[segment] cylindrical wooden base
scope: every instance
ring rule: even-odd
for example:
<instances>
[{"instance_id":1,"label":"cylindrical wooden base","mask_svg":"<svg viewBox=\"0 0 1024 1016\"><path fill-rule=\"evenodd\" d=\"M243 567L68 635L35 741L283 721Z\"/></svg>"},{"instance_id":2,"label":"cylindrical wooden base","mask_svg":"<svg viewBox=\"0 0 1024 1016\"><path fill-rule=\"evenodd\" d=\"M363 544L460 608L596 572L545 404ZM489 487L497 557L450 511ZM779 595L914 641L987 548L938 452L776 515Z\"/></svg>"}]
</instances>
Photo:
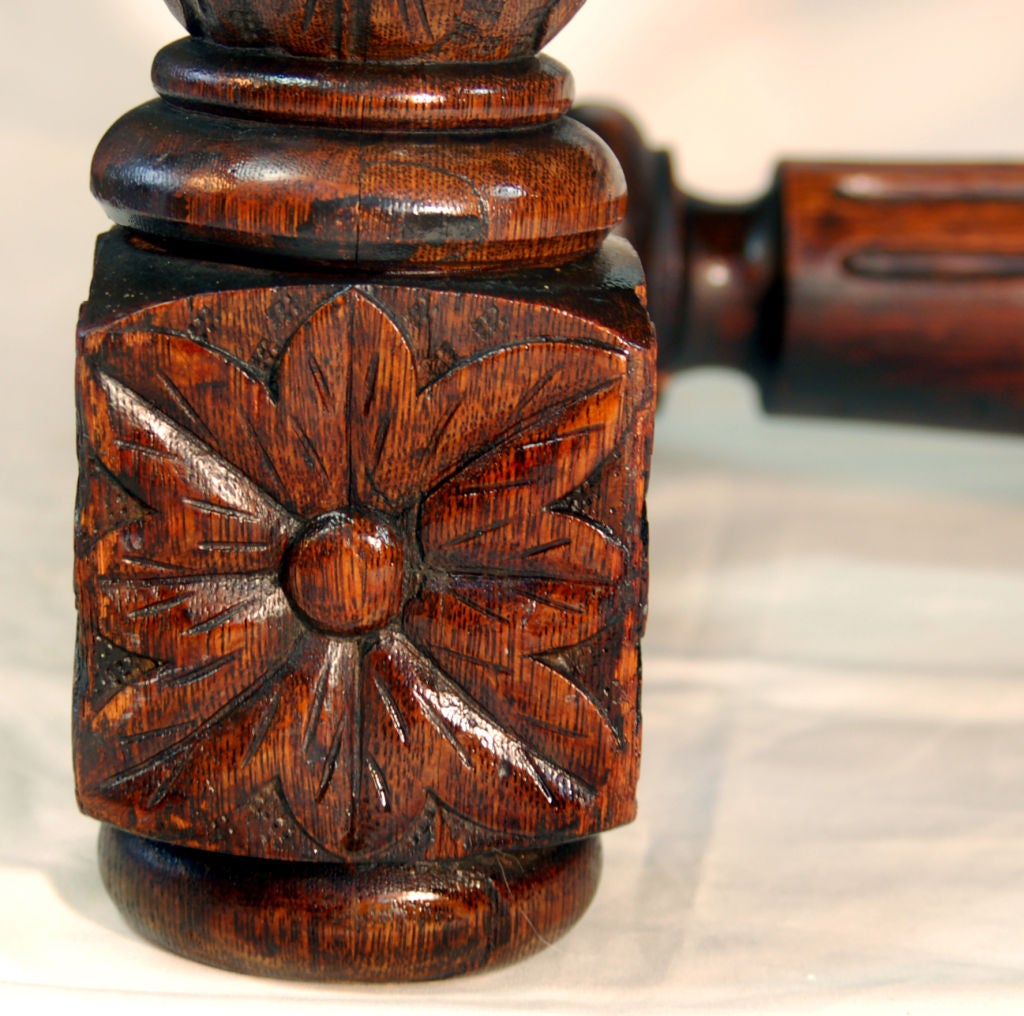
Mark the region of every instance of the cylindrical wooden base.
<instances>
[{"instance_id":1,"label":"cylindrical wooden base","mask_svg":"<svg viewBox=\"0 0 1024 1016\"><path fill-rule=\"evenodd\" d=\"M104 825L99 840L100 867L105 887L131 927L143 936L185 957L239 972L294 979L372 981L403 981L442 978L508 963L540 950L566 931L583 914L596 889L602 861L597 837L544 850L486 855L461 861L390 865L354 865L276 862L206 852L155 842Z\"/></svg>"}]
</instances>

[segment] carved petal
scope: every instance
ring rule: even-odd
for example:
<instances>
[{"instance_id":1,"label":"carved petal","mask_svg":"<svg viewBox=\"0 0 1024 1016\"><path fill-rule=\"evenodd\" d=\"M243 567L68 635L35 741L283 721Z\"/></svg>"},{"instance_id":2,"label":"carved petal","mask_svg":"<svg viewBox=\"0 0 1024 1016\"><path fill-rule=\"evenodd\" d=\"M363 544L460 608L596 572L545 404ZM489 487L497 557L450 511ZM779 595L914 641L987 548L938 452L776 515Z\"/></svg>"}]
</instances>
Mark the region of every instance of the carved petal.
<instances>
[{"instance_id":1,"label":"carved petal","mask_svg":"<svg viewBox=\"0 0 1024 1016\"><path fill-rule=\"evenodd\" d=\"M80 595L91 605L90 614L99 618L102 633L132 652L190 667L237 648L226 633L261 627L261 621L275 614L276 575L285 545L298 524L242 473L132 389L103 371L94 375L88 422L97 454L120 482L156 510L153 514L100 539L83 563L79 576Z\"/></svg>"},{"instance_id":2,"label":"carved petal","mask_svg":"<svg viewBox=\"0 0 1024 1016\"><path fill-rule=\"evenodd\" d=\"M95 721L97 731L108 730L110 743L118 744L115 778L121 780L137 775L198 746L203 735L230 720L232 713L248 704L255 693L281 676L275 673L303 632L280 591L264 576L240 578L182 580L173 584L126 583L115 580L100 583L108 597L98 603L100 616L115 618L128 649L167 661L142 680L125 687L106 704Z\"/></svg>"},{"instance_id":3,"label":"carved petal","mask_svg":"<svg viewBox=\"0 0 1024 1016\"><path fill-rule=\"evenodd\" d=\"M499 574L528 577L617 582L623 574L622 550L610 535L586 520L546 508L578 487L610 453L620 433L622 383L616 380L561 407L557 415L528 427L445 483L425 501L421 513L420 535L428 562L453 573Z\"/></svg>"},{"instance_id":4,"label":"carved petal","mask_svg":"<svg viewBox=\"0 0 1024 1016\"><path fill-rule=\"evenodd\" d=\"M265 492L194 433L196 429L216 443L215 430L206 427L184 381L180 386L169 376L187 363L226 376L219 357L191 343L152 334L140 349L140 363L132 365L149 399L105 367L90 374L84 415L97 454L119 482L153 509L151 514L99 539L79 564L78 589L81 605L100 633L124 649L160 662L147 678L124 689L106 704L96 719L97 730L109 730L109 743L118 745L111 762L118 771L111 779L127 780L183 755L196 745L198 736L229 719L287 654L302 630L277 582L282 551L298 523ZM117 345L116 367L128 366L123 360L133 335ZM177 360L173 344L185 347L184 360ZM153 403L158 400L174 404L165 413ZM195 430L168 414L187 416Z\"/></svg>"},{"instance_id":5,"label":"carved petal","mask_svg":"<svg viewBox=\"0 0 1024 1016\"><path fill-rule=\"evenodd\" d=\"M392 427L384 444L376 474L378 485L393 494L405 485L427 492L454 470L463 467L502 440L542 417L547 418L587 395L620 389L625 367L623 356L615 352L561 340L520 344L489 353L459 365L424 389L415 406L416 418L405 425ZM622 395L615 395L616 408Z\"/></svg>"},{"instance_id":6,"label":"carved petal","mask_svg":"<svg viewBox=\"0 0 1024 1016\"><path fill-rule=\"evenodd\" d=\"M407 607L405 625L408 636L506 729L512 731L541 756L593 785L617 744L611 721L587 687L585 678L556 670L533 657L576 645L608 624L617 607L617 597L604 586L521 580L496 581L476 579L453 582L447 590L429 590Z\"/></svg>"},{"instance_id":7,"label":"carved petal","mask_svg":"<svg viewBox=\"0 0 1024 1016\"><path fill-rule=\"evenodd\" d=\"M119 477L138 472L139 496L155 508L180 491L188 470L174 475L160 469L153 450L148 453L152 462L132 464L131 455L146 454L144 448L161 443L189 467L189 455L197 468L211 474L229 472L235 477L226 488L226 493L289 507L292 488L307 475L292 476L288 465L300 438L278 412L266 388L224 355L181 337L151 332L133 332L109 337L104 347L102 364L87 381L83 422L106 466Z\"/></svg>"},{"instance_id":8,"label":"carved petal","mask_svg":"<svg viewBox=\"0 0 1024 1016\"><path fill-rule=\"evenodd\" d=\"M379 304L366 295L354 294L351 311L352 343L352 387L350 420L353 464L353 501L385 510L400 510L419 495L419 489L411 484L409 469L401 470L394 483L382 467L387 444L398 442L409 452L424 438L417 420L416 374L411 352L400 330Z\"/></svg>"},{"instance_id":9,"label":"carved petal","mask_svg":"<svg viewBox=\"0 0 1024 1016\"><path fill-rule=\"evenodd\" d=\"M593 794L576 776L535 752L516 731L505 727L401 635L385 632L366 660L367 689L363 741L365 759L371 759L382 776L378 800L370 801L369 786L361 804L359 828L364 848L384 847L394 840L393 829L405 827L411 836L424 835L419 822L433 799L487 827L512 835L535 831L538 815L555 805L563 820L567 811L588 805Z\"/></svg>"},{"instance_id":10,"label":"carved petal","mask_svg":"<svg viewBox=\"0 0 1024 1016\"><path fill-rule=\"evenodd\" d=\"M289 495L301 515L309 517L354 503L387 510L401 507L417 492L403 483L396 489L377 483L378 462L389 433L407 444L412 434L416 400L416 375L410 350L395 322L370 296L349 289L320 307L296 333L284 354L276 380L280 409L288 424L277 431L291 436L289 447L274 446L281 473L291 478Z\"/></svg>"},{"instance_id":11,"label":"carved petal","mask_svg":"<svg viewBox=\"0 0 1024 1016\"><path fill-rule=\"evenodd\" d=\"M360 657L357 642L311 636L304 651L295 661L282 688L280 714L291 718L294 726L288 742L288 756L278 761L281 784L295 817L314 840L338 854L348 850L354 799L363 765L360 752L361 696Z\"/></svg>"}]
</instances>

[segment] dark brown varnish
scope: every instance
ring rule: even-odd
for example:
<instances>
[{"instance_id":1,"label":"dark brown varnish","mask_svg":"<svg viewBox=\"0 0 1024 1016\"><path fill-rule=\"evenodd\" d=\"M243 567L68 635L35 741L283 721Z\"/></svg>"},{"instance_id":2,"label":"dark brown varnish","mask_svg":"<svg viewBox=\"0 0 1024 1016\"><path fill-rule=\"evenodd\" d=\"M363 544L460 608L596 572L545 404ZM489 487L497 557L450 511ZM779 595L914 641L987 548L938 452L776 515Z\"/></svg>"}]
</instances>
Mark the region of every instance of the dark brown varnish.
<instances>
[{"instance_id":1,"label":"dark brown varnish","mask_svg":"<svg viewBox=\"0 0 1024 1016\"><path fill-rule=\"evenodd\" d=\"M81 808L104 823L100 864L110 894L134 929L171 950L227 969L292 978L403 980L450 976L526 956L562 933L587 907L600 871L596 833L633 818L639 759L639 643L645 616L647 561L643 509L650 452L655 350L639 260L627 243L608 235L624 213L624 177L605 144L566 114L573 93L568 71L536 52L579 8L582 0L534 0L513 4L363 0L169 0L192 37L162 50L153 69L159 99L123 116L98 146L92 188L118 226L99 240L91 295L80 320L77 368L80 476L76 523L76 598L80 616L75 685L74 760Z\"/></svg>"},{"instance_id":2,"label":"dark brown varnish","mask_svg":"<svg viewBox=\"0 0 1024 1016\"><path fill-rule=\"evenodd\" d=\"M649 150L635 127L616 111L587 107L576 114L608 140L623 163L629 181L630 209L624 232L636 243L647 271L663 371L707 364L741 368L757 382L768 411L850 417L1024 432L1024 166L1013 164L962 164L782 163L771 191L759 201L732 206L706 202L675 189L667 154Z\"/></svg>"}]
</instances>

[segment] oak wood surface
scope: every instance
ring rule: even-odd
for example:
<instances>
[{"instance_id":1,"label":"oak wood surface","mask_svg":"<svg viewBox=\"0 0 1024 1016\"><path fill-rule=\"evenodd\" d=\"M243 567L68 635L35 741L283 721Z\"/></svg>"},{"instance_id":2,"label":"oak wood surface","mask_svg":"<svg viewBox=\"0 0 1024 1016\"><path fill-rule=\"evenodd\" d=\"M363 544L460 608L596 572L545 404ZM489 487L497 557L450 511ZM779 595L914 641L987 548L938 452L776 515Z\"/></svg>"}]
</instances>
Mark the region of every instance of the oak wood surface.
<instances>
[{"instance_id":1,"label":"oak wood surface","mask_svg":"<svg viewBox=\"0 0 1024 1016\"><path fill-rule=\"evenodd\" d=\"M300 980L417 981L455 976L518 961L556 941L583 913L596 890L602 858L597 837L527 853L492 853L458 863L345 866L262 861L173 847L103 826L100 837L100 866L105 886L130 925L143 936L184 957L248 974Z\"/></svg>"},{"instance_id":2,"label":"oak wood surface","mask_svg":"<svg viewBox=\"0 0 1024 1016\"><path fill-rule=\"evenodd\" d=\"M633 818L639 759L639 642L646 612L645 488L650 454L655 352L637 255L610 232L624 213L624 177L605 144L566 114L573 90L567 70L535 53L580 5L580 0L515 3L175 0L169 4L193 36L162 51L153 69L160 98L123 116L102 139L93 163L92 189L118 227L99 241L92 292L80 320L77 382L80 476L76 530L76 596L80 616L73 744L80 806L105 824L100 859L110 894L135 929L174 951L236 970L302 978L415 979L450 975L507 961L540 947L579 918L597 884L597 833Z\"/></svg>"}]
</instances>

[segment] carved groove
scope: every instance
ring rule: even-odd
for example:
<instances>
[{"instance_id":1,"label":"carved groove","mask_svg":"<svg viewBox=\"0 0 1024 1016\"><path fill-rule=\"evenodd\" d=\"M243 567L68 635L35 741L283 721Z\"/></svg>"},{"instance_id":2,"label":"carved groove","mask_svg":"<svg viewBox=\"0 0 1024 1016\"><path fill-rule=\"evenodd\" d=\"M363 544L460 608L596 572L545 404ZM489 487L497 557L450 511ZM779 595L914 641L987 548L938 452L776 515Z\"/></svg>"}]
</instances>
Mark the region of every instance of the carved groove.
<instances>
[{"instance_id":1,"label":"carved groove","mask_svg":"<svg viewBox=\"0 0 1024 1016\"><path fill-rule=\"evenodd\" d=\"M883 280L916 280L942 282L970 282L1021 278L1024 274L1024 254L982 253L955 251L931 251L919 252L870 249L855 253L847 257L843 263L847 271L854 275Z\"/></svg>"}]
</instances>

